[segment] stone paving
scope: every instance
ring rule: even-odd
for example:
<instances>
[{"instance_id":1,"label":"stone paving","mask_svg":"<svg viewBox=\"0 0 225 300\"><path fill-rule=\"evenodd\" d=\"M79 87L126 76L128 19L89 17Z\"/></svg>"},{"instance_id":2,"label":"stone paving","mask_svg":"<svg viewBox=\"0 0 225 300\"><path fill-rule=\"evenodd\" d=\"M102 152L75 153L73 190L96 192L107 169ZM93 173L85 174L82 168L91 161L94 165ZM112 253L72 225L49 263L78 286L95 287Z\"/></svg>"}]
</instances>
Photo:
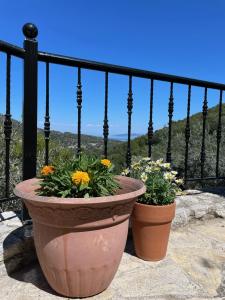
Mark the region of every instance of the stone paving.
<instances>
[{"instance_id":1,"label":"stone paving","mask_svg":"<svg viewBox=\"0 0 225 300\"><path fill-rule=\"evenodd\" d=\"M127 299L134 300L139 299L143 300L148 299L197 299L225 299L225 199L220 194L192 192L177 199L177 212L170 238L167 257L159 262L146 262L135 257L131 236L130 236L118 271L109 288L102 293L89 299L106 300L123 300ZM33 248L32 239L29 234L29 229L21 228L14 229L19 225L19 220L12 218L13 222L5 220L0 225L0 237L3 242L3 252L1 257L0 274L0 284L1 288L0 299L5 300L42 300L69 299L56 294L48 285L35 258ZM18 271L14 272L12 265L17 265ZM6 230L11 225L11 234Z\"/></svg>"}]
</instances>

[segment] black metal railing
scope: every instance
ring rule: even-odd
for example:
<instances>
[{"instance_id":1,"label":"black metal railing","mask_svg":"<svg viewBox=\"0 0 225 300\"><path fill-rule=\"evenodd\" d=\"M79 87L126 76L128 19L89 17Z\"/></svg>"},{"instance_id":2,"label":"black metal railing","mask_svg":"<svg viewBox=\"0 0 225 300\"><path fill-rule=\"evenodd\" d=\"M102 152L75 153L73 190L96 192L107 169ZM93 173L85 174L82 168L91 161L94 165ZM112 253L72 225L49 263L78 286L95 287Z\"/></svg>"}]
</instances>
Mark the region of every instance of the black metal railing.
<instances>
[{"instance_id":1,"label":"black metal railing","mask_svg":"<svg viewBox=\"0 0 225 300\"><path fill-rule=\"evenodd\" d=\"M185 182L190 181L214 180L225 179L219 172L220 150L222 131L221 119L222 113L222 98L225 88L224 84L171 75L109 64L81 59L38 51L38 44L36 39L38 31L35 25L29 23L24 25L23 30L25 37L23 49L0 40L0 52L6 53L7 66L6 71L6 106L4 126L5 148L5 197L0 201L6 201L10 199L9 191L10 169L10 145L12 130L12 125L10 105L10 85L11 57L14 56L22 59L24 67L24 85L23 122L23 165L22 169L23 179L31 178L36 176L37 142L37 93L38 81L37 76L38 66L38 62L44 62L46 65L46 100L44 130L45 144L45 164L49 163L50 114L49 111L49 74L51 64L55 64L76 67L78 72L77 89L77 153L80 154L82 144L81 135L82 99L82 83L81 78L83 68L96 71L104 72L105 76L105 96L104 109L103 132L103 143L104 147L103 154L106 158L108 154L109 124L108 123L108 80L111 73L124 75L128 77L128 92L127 105L128 121L127 148L125 160L128 167L130 166L132 157L131 140L133 101L132 81L134 77L144 78L149 80L150 88L149 121L147 130L148 142L148 154L151 158L154 135L153 122L154 84L157 80L170 83L170 89L168 107L168 136L166 154L166 158L168 162L172 162L172 150L171 146L173 127L174 99L174 85L179 84L187 86L187 111L185 131L184 164L184 174ZM193 86L204 88L204 95L202 113L202 130L200 160L200 177L196 178L188 178L189 156L189 145L191 132L190 127L191 92ZM207 95L209 89L220 90L217 135L217 146L216 157L215 176L204 177L205 172L206 148L205 142L206 136L206 124L208 108ZM25 209L24 211L24 219L30 218Z\"/></svg>"}]
</instances>

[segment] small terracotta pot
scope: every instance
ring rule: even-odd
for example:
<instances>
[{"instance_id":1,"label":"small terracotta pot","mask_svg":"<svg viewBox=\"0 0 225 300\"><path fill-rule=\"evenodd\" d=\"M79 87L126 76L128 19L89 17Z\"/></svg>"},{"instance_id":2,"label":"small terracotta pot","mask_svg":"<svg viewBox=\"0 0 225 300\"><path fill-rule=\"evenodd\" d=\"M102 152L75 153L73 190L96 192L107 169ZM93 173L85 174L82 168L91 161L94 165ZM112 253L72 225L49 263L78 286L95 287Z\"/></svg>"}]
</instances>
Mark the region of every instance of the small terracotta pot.
<instances>
[{"instance_id":1,"label":"small terracotta pot","mask_svg":"<svg viewBox=\"0 0 225 300\"><path fill-rule=\"evenodd\" d=\"M176 205L175 202L171 204L167 205L159 206L149 205L143 204L136 202L134 208L131 219L132 225L132 230L133 236L136 255L144 260L153 261L157 261L162 259L166 256L167 248L171 225L171 223L175 215L175 209Z\"/></svg>"},{"instance_id":2,"label":"small terracotta pot","mask_svg":"<svg viewBox=\"0 0 225 300\"><path fill-rule=\"evenodd\" d=\"M112 280L118 268L126 243L128 227L128 221L137 197L145 193L145 186L141 181L122 176L118 176L119 183L122 188L117 195L105 197L87 198L62 198L37 196L35 191L38 187L39 179L32 179L22 182L16 186L14 191L17 196L23 199L33 220L33 228L35 245L39 261L44 274L51 287L60 294L69 297L87 297L100 293L108 287Z\"/></svg>"}]
</instances>

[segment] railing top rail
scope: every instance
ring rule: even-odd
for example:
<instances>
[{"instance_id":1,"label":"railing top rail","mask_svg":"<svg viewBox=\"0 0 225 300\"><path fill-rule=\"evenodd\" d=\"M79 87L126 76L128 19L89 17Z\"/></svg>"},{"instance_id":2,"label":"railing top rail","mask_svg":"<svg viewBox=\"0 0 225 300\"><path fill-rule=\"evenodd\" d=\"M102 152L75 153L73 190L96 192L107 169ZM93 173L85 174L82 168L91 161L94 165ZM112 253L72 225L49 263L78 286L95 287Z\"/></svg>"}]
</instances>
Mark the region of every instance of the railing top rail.
<instances>
[{"instance_id":1,"label":"railing top rail","mask_svg":"<svg viewBox=\"0 0 225 300\"><path fill-rule=\"evenodd\" d=\"M0 51L5 52L5 53L13 55L20 58L24 58L25 49L24 51L24 49L17 46L11 44L4 41L0 40Z\"/></svg>"},{"instance_id":2,"label":"railing top rail","mask_svg":"<svg viewBox=\"0 0 225 300\"><path fill-rule=\"evenodd\" d=\"M106 72L137 77L157 80L161 81L177 83L182 84L208 88L220 90L225 90L225 84L200 80L186 77L179 76L139 69L122 66L105 63L94 61L81 59L73 57L66 56L60 55L39 51L38 54L38 59L39 61L70 66L80 67L86 69ZM20 58L24 58L24 49L6 42L0 40L0 51L13 55Z\"/></svg>"},{"instance_id":3,"label":"railing top rail","mask_svg":"<svg viewBox=\"0 0 225 300\"><path fill-rule=\"evenodd\" d=\"M182 84L190 85L194 86L211 88L212 89L225 90L225 84L200 80L191 78L172 75L145 70L127 67L105 63L95 61L87 60L66 56L48 53L46 52L38 52L38 60L40 61L69 66L74 66L92 70L101 71L118 74L131 76L157 80L161 81L172 82Z\"/></svg>"}]
</instances>

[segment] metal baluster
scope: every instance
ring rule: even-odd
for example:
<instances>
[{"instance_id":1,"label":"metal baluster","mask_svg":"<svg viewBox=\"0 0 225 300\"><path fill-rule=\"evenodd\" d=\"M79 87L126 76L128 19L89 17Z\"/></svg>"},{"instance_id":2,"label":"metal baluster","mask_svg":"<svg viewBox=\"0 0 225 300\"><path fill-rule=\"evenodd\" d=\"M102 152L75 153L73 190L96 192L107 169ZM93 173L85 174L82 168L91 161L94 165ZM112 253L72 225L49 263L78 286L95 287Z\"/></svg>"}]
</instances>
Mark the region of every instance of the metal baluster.
<instances>
[{"instance_id":1,"label":"metal baluster","mask_svg":"<svg viewBox=\"0 0 225 300\"><path fill-rule=\"evenodd\" d=\"M207 112L208 108L207 97L207 88L205 88L204 98L203 105L203 109L202 113L203 117L203 124L202 139L201 156L201 178L205 177L204 176L204 167L206 155L205 154L205 140L206 122Z\"/></svg>"},{"instance_id":2,"label":"metal baluster","mask_svg":"<svg viewBox=\"0 0 225 300\"><path fill-rule=\"evenodd\" d=\"M220 90L219 107L218 123L217 132L217 148L216 165L216 177L219 177L219 160L220 150L221 134L222 129L221 124L222 108L222 102L223 92L224 91Z\"/></svg>"},{"instance_id":3,"label":"metal baluster","mask_svg":"<svg viewBox=\"0 0 225 300\"><path fill-rule=\"evenodd\" d=\"M82 93L81 76L81 69L79 66L78 70L78 74L77 89L77 100L78 118L77 136L77 154L79 155L81 151L81 118L82 100Z\"/></svg>"},{"instance_id":4,"label":"metal baluster","mask_svg":"<svg viewBox=\"0 0 225 300\"><path fill-rule=\"evenodd\" d=\"M185 164L184 177L185 183L187 179L188 161L189 148L190 130L190 110L191 92L191 85L189 85L188 88L188 94L187 111L186 125L185 132Z\"/></svg>"},{"instance_id":5,"label":"metal baluster","mask_svg":"<svg viewBox=\"0 0 225 300\"><path fill-rule=\"evenodd\" d=\"M10 75L11 69L11 55L7 54L6 75L6 111L4 121L4 126L5 144L6 148L5 149L5 197L8 198L10 194L9 190L10 188L10 147L12 128L11 114L10 103L10 79L11 73Z\"/></svg>"},{"instance_id":6,"label":"metal baluster","mask_svg":"<svg viewBox=\"0 0 225 300\"><path fill-rule=\"evenodd\" d=\"M128 135L127 148L127 152L126 159L127 167L129 168L131 164L131 118L133 105L133 101L132 94L133 96L132 89L132 76L129 76L129 90L128 95L127 106L128 112L127 110L128 116Z\"/></svg>"},{"instance_id":7,"label":"metal baluster","mask_svg":"<svg viewBox=\"0 0 225 300\"><path fill-rule=\"evenodd\" d=\"M45 121L44 125L45 143L45 165L48 165L49 163L49 146L50 128L50 124L49 107L49 64L47 61L46 66L46 104Z\"/></svg>"},{"instance_id":8,"label":"metal baluster","mask_svg":"<svg viewBox=\"0 0 225 300\"><path fill-rule=\"evenodd\" d=\"M103 128L104 144L104 157L107 158L108 142L109 129L108 122L108 72L106 72L105 75L105 99L104 122Z\"/></svg>"},{"instance_id":9,"label":"metal baluster","mask_svg":"<svg viewBox=\"0 0 225 300\"><path fill-rule=\"evenodd\" d=\"M168 131L168 140L167 153L166 158L167 162L171 163L171 140L172 126L172 122L174 106L173 89L173 82L171 82L170 89L170 95L168 109L168 113L169 121L168 126L169 124Z\"/></svg>"},{"instance_id":10,"label":"metal baluster","mask_svg":"<svg viewBox=\"0 0 225 300\"><path fill-rule=\"evenodd\" d=\"M151 157L152 155L152 147L153 131L153 117L152 119L153 115L153 95L154 81L155 80L151 79L150 88L150 114L149 118L148 135L148 156Z\"/></svg>"}]
</instances>

